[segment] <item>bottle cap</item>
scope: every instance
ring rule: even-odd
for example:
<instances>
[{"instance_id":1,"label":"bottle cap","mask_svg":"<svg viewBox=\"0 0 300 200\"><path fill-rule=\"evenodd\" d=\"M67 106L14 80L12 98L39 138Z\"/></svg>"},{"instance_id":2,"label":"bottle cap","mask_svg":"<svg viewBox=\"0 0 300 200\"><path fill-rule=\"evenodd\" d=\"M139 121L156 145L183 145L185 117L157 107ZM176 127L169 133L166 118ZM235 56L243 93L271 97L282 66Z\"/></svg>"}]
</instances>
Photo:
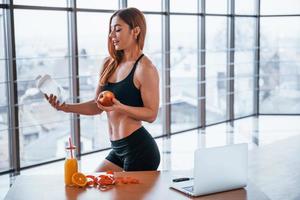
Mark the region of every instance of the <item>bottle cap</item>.
<instances>
[{"instance_id":1,"label":"bottle cap","mask_svg":"<svg viewBox=\"0 0 300 200\"><path fill-rule=\"evenodd\" d=\"M45 81L46 80L51 78L51 76L47 74L43 75L39 75L35 78L36 82L36 87L38 88L42 87L41 86Z\"/></svg>"},{"instance_id":2,"label":"bottle cap","mask_svg":"<svg viewBox=\"0 0 300 200\"><path fill-rule=\"evenodd\" d=\"M70 146L72 147L69 146L65 148L68 150L71 150L76 149L76 146Z\"/></svg>"}]
</instances>

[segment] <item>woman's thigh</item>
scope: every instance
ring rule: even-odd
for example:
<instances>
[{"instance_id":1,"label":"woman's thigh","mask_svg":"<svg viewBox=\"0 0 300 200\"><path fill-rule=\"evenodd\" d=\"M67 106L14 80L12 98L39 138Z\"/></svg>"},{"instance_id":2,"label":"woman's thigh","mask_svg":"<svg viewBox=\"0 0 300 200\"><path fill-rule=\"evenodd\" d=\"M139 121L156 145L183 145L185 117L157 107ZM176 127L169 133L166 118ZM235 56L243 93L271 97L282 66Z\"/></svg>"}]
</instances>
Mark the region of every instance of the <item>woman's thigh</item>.
<instances>
[{"instance_id":1,"label":"woman's thigh","mask_svg":"<svg viewBox=\"0 0 300 200\"><path fill-rule=\"evenodd\" d=\"M160 163L160 154L156 143L154 142L153 141L153 145L144 145L139 149L140 151L134 153L126 157L124 161L124 165L123 167L125 171L140 171L153 170L157 170L158 167Z\"/></svg>"},{"instance_id":2,"label":"woman's thigh","mask_svg":"<svg viewBox=\"0 0 300 200\"><path fill-rule=\"evenodd\" d=\"M123 171L123 169L117 165L113 163L106 159L104 159L97 168L96 171L97 172L113 171L116 172Z\"/></svg>"}]
</instances>

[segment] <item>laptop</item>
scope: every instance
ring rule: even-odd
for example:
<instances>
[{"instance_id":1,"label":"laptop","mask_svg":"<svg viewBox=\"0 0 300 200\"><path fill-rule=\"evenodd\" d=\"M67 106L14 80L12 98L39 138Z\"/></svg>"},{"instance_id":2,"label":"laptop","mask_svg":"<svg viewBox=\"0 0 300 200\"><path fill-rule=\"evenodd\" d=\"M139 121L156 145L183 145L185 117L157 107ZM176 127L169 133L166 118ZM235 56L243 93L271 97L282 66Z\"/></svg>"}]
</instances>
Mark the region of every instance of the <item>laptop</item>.
<instances>
[{"instance_id":1,"label":"laptop","mask_svg":"<svg viewBox=\"0 0 300 200\"><path fill-rule=\"evenodd\" d=\"M191 180L173 183L170 188L177 190L191 196L198 196L231 190L245 187L247 185L247 181L248 175L247 176L248 160L248 143L242 143L240 144L226 145L226 146L207 148L200 148L195 151L194 158L194 176Z\"/></svg>"}]
</instances>

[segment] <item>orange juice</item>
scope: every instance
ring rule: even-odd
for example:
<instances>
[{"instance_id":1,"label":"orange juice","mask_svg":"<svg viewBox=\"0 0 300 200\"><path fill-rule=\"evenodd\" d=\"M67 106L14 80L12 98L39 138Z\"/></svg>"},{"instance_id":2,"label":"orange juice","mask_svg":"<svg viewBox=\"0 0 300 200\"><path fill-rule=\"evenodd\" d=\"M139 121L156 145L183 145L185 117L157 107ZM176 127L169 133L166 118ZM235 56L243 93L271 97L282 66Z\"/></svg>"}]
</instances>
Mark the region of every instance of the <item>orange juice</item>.
<instances>
[{"instance_id":1,"label":"orange juice","mask_svg":"<svg viewBox=\"0 0 300 200\"><path fill-rule=\"evenodd\" d=\"M65 171L65 185L70 186L74 185L72 183L72 175L77 172L78 172L78 168L77 159L73 158L74 159L69 158L71 159L67 159L66 158L64 167Z\"/></svg>"},{"instance_id":2,"label":"orange juice","mask_svg":"<svg viewBox=\"0 0 300 200\"><path fill-rule=\"evenodd\" d=\"M66 147L67 154L64 166L64 174L65 178L64 178L66 187L67 186L71 186L73 185L72 180L72 175L77 172L78 172L78 165L77 160L74 155L73 157L73 152L70 151L72 151L76 148L74 147L68 147L67 149Z\"/></svg>"}]
</instances>

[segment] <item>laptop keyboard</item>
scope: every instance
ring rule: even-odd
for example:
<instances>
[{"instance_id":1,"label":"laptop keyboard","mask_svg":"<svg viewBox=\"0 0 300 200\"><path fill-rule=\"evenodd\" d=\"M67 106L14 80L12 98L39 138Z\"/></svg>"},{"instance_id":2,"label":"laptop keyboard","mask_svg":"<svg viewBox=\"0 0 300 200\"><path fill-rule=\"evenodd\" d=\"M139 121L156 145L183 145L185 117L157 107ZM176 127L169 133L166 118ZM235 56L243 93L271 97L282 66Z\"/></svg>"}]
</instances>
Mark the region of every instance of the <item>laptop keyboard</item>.
<instances>
[{"instance_id":1,"label":"laptop keyboard","mask_svg":"<svg viewBox=\"0 0 300 200\"><path fill-rule=\"evenodd\" d=\"M187 187L183 187L183 189L189 191L189 192L193 192L194 188L193 186L189 186Z\"/></svg>"}]
</instances>

